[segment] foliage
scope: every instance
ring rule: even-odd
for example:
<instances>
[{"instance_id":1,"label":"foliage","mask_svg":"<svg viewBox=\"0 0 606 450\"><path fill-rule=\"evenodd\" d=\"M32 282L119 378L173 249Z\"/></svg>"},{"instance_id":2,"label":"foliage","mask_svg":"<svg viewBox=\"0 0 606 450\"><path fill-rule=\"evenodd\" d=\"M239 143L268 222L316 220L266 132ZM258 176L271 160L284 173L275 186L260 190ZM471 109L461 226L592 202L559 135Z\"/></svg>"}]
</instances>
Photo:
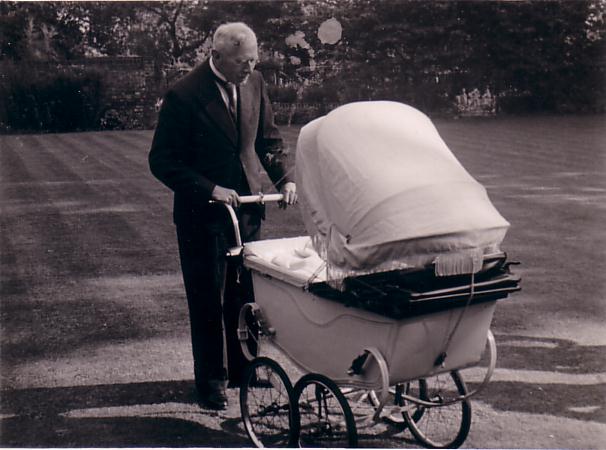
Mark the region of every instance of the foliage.
<instances>
[{"instance_id":1,"label":"foliage","mask_svg":"<svg viewBox=\"0 0 606 450\"><path fill-rule=\"evenodd\" d=\"M311 103L333 103L338 102L338 98L337 93L334 88L333 89L329 83L316 86L311 86L307 88L303 91L302 98L304 102Z\"/></svg>"},{"instance_id":2,"label":"foliage","mask_svg":"<svg viewBox=\"0 0 606 450\"><path fill-rule=\"evenodd\" d=\"M98 125L102 90L102 74L91 70L73 71L54 71L50 65L44 70L36 70L22 71L18 65L4 64L3 69L4 76L0 88L0 95L4 100L0 109L0 128L4 131L16 130L49 131L55 132L96 129Z\"/></svg>"},{"instance_id":3,"label":"foliage","mask_svg":"<svg viewBox=\"0 0 606 450\"><path fill-rule=\"evenodd\" d=\"M489 88L503 97L529 95L528 107L534 110L598 109L596 102L603 98L605 49L603 36L603 1L560 2L552 1L486 2L472 1L436 2L356 0L350 2L350 7L338 10L344 30L343 44L346 50L337 66L349 68L342 71L344 84L361 84L364 89L372 88L372 98L386 96L412 104L426 110L441 110L451 104L461 89Z\"/></svg>"},{"instance_id":4,"label":"foliage","mask_svg":"<svg viewBox=\"0 0 606 450\"><path fill-rule=\"evenodd\" d=\"M584 24L590 12L592 2L525 2L513 5L491 2L462 9L474 44L473 59L469 60L476 73L484 74L484 79L491 82L494 91L520 98L526 97L526 109L531 110L543 110L556 111L568 108L576 103L579 108L584 102L590 107L593 102L592 97L598 97L604 69L604 40L589 40Z\"/></svg>"},{"instance_id":5,"label":"foliage","mask_svg":"<svg viewBox=\"0 0 606 450\"><path fill-rule=\"evenodd\" d=\"M0 59L21 60L70 58L80 56L84 53L81 44L81 32L78 21L70 13L72 6L67 6L56 9L59 5L53 2L1 2L0 7L0 48Z\"/></svg>"},{"instance_id":6,"label":"foliage","mask_svg":"<svg viewBox=\"0 0 606 450\"><path fill-rule=\"evenodd\" d=\"M131 1L106 3L102 2L0 2L0 60L19 61L72 59L88 56L141 56L152 59L168 84L208 56L212 34L220 22L240 20L247 23L258 33L264 73L270 84L290 86L270 90L276 101L341 103L354 100L391 99L406 102L427 111L450 111L463 90L488 89L497 96L500 112L605 110L606 0L555 1L496 1L466 0L421 2L414 0L313 0L253 1L182 0L178 1ZM321 38L319 31L329 20L341 26L343 32L330 42Z\"/></svg>"},{"instance_id":7,"label":"foliage","mask_svg":"<svg viewBox=\"0 0 606 450\"><path fill-rule=\"evenodd\" d=\"M297 101L297 91L296 87L292 86L288 86L270 85L268 88L268 94L270 98L273 102L284 103L293 103Z\"/></svg>"}]
</instances>

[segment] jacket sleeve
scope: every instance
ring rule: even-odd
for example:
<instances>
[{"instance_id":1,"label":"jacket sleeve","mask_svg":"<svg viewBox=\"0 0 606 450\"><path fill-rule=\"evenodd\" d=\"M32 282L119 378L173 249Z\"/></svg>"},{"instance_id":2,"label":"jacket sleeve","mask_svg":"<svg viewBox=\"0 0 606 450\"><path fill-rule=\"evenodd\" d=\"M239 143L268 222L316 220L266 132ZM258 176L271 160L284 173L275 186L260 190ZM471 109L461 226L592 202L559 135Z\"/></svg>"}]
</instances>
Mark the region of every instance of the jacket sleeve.
<instances>
[{"instance_id":1,"label":"jacket sleeve","mask_svg":"<svg viewBox=\"0 0 606 450\"><path fill-rule=\"evenodd\" d=\"M190 109L173 91L169 91L164 97L159 114L158 123L155 131L149 156L149 164L152 174L173 191L189 197L197 201L204 202L209 200L215 185L212 181L196 172L189 167L193 156L190 139L191 133L190 127L191 119Z\"/></svg>"},{"instance_id":2,"label":"jacket sleeve","mask_svg":"<svg viewBox=\"0 0 606 450\"><path fill-rule=\"evenodd\" d=\"M264 80L260 77L261 91L261 102L259 126L255 145L256 151L263 166L267 172L270 178L278 190L286 183L294 180L294 177L289 167L288 151L285 147L279 130L275 123L273 111Z\"/></svg>"}]
</instances>

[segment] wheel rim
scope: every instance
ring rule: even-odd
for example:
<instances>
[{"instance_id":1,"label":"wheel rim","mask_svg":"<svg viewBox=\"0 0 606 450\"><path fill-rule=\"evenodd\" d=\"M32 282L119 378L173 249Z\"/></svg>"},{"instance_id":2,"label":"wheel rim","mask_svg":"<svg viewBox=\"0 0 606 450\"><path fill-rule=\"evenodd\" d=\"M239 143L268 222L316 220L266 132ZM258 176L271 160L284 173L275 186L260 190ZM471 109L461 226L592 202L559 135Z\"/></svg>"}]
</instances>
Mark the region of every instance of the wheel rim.
<instances>
[{"instance_id":1,"label":"wheel rim","mask_svg":"<svg viewBox=\"0 0 606 450\"><path fill-rule=\"evenodd\" d=\"M413 413L405 412L404 417L410 430L416 439L423 445L430 448L457 448L466 440L471 424L471 403L467 400L452 402L456 398L466 394L467 388L456 370L452 372L438 375L408 385L408 395L427 401L444 404L444 406L428 407L418 406Z\"/></svg>"},{"instance_id":2,"label":"wheel rim","mask_svg":"<svg viewBox=\"0 0 606 450\"><path fill-rule=\"evenodd\" d=\"M310 374L303 377L295 386L295 396L298 408L298 440L297 444L301 447L330 447L334 448L353 447L357 446L357 432L352 412L344 396L334 382L324 376L315 374Z\"/></svg>"},{"instance_id":3,"label":"wheel rim","mask_svg":"<svg viewBox=\"0 0 606 450\"><path fill-rule=\"evenodd\" d=\"M291 415L293 392L292 385L283 369L274 361L268 358L256 358L247 368L240 391L240 402L242 417L246 431L251 440L256 447L287 447L291 440L292 419Z\"/></svg>"}]
</instances>

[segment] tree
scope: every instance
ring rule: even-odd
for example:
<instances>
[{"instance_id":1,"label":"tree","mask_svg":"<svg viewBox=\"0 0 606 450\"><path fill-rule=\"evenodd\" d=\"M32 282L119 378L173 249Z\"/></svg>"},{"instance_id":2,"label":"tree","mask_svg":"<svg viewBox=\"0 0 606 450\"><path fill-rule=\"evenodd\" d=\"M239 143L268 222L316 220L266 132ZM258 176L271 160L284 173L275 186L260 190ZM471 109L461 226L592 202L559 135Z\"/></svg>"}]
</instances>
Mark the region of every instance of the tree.
<instances>
[{"instance_id":1,"label":"tree","mask_svg":"<svg viewBox=\"0 0 606 450\"><path fill-rule=\"evenodd\" d=\"M81 40L82 36L78 21L67 11L75 5L51 2L5 2L0 5L0 18L2 31L0 35L2 52L0 58L4 59L21 60L35 59L42 60L51 60L61 58L71 58L81 56L82 52Z\"/></svg>"},{"instance_id":2,"label":"tree","mask_svg":"<svg viewBox=\"0 0 606 450\"><path fill-rule=\"evenodd\" d=\"M589 40L585 23L593 7L594 2L538 2L527 1L512 3L489 2L482 4L470 3L461 5L466 26L471 38L473 58L469 62L470 72L483 75L483 79L494 85L496 91L510 97L509 101L518 102L514 109L555 110L569 108L572 103L591 101L586 88L592 86L590 95L595 97L600 70L599 61L605 50L603 39Z\"/></svg>"},{"instance_id":3,"label":"tree","mask_svg":"<svg viewBox=\"0 0 606 450\"><path fill-rule=\"evenodd\" d=\"M208 55L212 34L220 22L239 20L247 23L258 33L262 57L260 68L268 73L271 80L298 86L298 99L305 97L327 102L387 98L407 102L427 110L446 108L460 89L487 88L501 95L503 102L526 102L525 108L556 110L603 98L606 0L560 1L441 1L422 2L415 0L313 0L256 1L180 0L158 2L152 1L100 2L0 2L0 58L16 61L32 59L62 60L91 56L141 56L153 59L168 80L190 69ZM317 34L327 22L340 29L334 42Z\"/></svg>"}]
</instances>

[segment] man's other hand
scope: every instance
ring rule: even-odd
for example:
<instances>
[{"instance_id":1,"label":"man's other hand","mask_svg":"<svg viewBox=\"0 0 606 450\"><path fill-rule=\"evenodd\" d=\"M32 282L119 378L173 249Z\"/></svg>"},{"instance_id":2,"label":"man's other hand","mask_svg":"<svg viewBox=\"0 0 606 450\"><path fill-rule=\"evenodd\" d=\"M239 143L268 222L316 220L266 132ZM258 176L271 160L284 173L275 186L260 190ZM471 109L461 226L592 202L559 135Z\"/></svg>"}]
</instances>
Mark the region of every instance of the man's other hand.
<instances>
[{"instance_id":1,"label":"man's other hand","mask_svg":"<svg viewBox=\"0 0 606 450\"><path fill-rule=\"evenodd\" d=\"M216 185L213 190L211 195L211 199L220 202L230 205L233 207L238 207L240 203L239 197L236 191L231 189L226 188Z\"/></svg>"},{"instance_id":2,"label":"man's other hand","mask_svg":"<svg viewBox=\"0 0 606 450\"><path fill-rule=\"evenodd\" d=\"M283 195L283 200L279 202L280 208L285 209L288 205L292 205L297 203L297 199L296 184L293 182L285 183L281 190L281 194Z\"/></svg>"}]
</instances>

